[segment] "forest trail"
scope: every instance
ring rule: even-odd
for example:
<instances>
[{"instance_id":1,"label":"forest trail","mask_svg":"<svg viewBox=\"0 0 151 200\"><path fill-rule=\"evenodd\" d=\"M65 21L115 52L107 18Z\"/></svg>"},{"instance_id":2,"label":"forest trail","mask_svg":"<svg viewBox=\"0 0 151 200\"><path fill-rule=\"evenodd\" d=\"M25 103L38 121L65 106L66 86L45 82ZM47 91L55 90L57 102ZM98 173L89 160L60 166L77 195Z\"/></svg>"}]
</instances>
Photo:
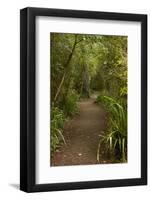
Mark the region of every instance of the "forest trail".
<instances>
[{"instance_id":1,"label":"forest trail","mask_svg":"<svg viewBox=\"0 0 151 200\"><path fill-rule=\"evenodd\" d=\"M66 121L63 133L63 134L65 138L67 145L62 145L54 154L52 159L51 160L51 166L55 166L76 165L93 164L97 164L97 150L100 137L102 133L106 128L106 121L107 115L104 109L99 105L95 103L95 99L93 96L92 98L80 101L79 104L79 114L75 116L67 122ZM103 158L102 163L106 163L106 158ZM102 149L101 148L102 155L104 150Z\"/></svg>"}]
</instances>

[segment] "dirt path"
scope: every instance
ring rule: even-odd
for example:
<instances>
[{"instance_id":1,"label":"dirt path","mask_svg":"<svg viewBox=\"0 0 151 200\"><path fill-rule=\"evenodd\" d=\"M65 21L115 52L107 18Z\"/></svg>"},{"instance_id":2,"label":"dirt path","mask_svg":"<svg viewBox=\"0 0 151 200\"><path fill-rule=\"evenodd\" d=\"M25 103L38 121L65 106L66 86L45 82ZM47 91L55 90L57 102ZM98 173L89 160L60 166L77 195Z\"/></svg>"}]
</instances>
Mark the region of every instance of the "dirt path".
<instances>
[{"instance_id":1,"label":"dirt path","mask_svg":"<svg viewBox=\"0 0 151 200\"><path fill-rule=\"evenodd\" d=\"M93 98L85 100L84 100L79 103L79 108L80 110L79 115L76 116L72 119L68 121L65 125L63 134L65 138L67 145L63 145L57 152L55 152L52 160L51 165L55 166L70 165L76 165L81 164L79 165L90 164L94 164L98 163L96 158L97 156L97 150L99 139L99 135L103 133L100 133L106 129L106 114L103 108L95 103ZM106 162L105 160L103 161L102 159L102 162Z\"/></svg>"}]
</instances>

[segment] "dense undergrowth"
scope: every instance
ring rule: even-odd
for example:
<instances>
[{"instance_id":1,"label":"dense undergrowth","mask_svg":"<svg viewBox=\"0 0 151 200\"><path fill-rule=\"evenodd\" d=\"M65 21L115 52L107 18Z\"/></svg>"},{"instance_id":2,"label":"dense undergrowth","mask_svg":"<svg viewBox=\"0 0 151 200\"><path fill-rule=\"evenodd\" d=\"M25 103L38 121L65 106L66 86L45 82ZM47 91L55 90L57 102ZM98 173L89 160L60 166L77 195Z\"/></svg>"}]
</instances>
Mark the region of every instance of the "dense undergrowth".
<instances>
[{"instance_id":1,"label":"dense undergrowth","mask_svg":"<svg viewBox=\"0 0 151 200\"><path fill-rule=\"evenodd\" d=\"M105 133L101 136L100 141L98 146L97 157L98 162L100 158L100 148L101 144L105 144L106 148L109 152L111 156L112 157L113 157L115 161L120 162L126 162L127 158L127 110L125 105L122 105L119 103L120 99L119 101L112 97L108 96L104 96L100 95L97 99L97 102L103 104L108 113L108 122L107 127L108 127Z\"/></svg>"},{"instance_id":2,"label":"dense undergrowth","mask_svg":"<svg viewBox=\"0 0 151 200\"><path fill-rule=\"evenodd\" d=\"M66 146L66 142L65 139L63 135L63 130L65 122L69 119L68 118L73 116L73 115L78 113L78 102L79 96L73 91L72 90L66 98L66 101L60 105L54 106L52 106L51 111L51 147L51 151L52 153L58 148L61 143L64 143ZM64 106L61 106L62 105Z\"/></svg>"}]
</instances>

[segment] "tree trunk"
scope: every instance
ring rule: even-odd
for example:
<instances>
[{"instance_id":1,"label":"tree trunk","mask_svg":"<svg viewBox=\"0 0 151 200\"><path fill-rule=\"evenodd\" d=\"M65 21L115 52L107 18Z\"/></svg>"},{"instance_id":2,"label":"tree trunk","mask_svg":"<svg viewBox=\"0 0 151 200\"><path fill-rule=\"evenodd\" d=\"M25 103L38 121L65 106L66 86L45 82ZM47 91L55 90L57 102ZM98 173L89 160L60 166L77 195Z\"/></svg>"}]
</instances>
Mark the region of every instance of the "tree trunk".
<instances>
[{"instance_id":1,"label":"tree trunk","mask_svg":"<svg viewBox=\"0 0 151 200\"><path fill-rule=\"evenodd\" d=\"M84 97L88 97L89 99L90 95L90 90L89 81L90 83L89 78L89 74L88 69L86 64L84 64L83 71L83 87L82 92Z\"/></svg>"},{"instance_id":2,"label":"tree trunk","mask_svg":"<svg viewBox=\"0 0 151 200\"><path fill-rule=\"evenodd\" d=\"M68 67L73 55L77 42L77 35L75 35L75 41L71 52L66 63L65 63L64 67L65 71L64 69L64 74L63 75L60 83L58 89L54 98L53 103L55 104L56 101L59 95L62 88L63 84L65 80L65 78L68 72Z\"/></svg>"}]
</instances>

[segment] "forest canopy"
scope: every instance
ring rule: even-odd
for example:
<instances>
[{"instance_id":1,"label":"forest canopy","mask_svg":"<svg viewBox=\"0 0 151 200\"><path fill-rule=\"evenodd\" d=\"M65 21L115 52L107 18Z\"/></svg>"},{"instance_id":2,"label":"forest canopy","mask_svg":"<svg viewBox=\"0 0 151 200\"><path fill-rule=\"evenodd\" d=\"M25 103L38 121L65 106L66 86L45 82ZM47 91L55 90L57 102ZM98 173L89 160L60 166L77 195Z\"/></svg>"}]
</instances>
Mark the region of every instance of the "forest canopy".
<instances>
[{"instance_id":1,"label":"forest canopy","mask_svg":"<svg viewBox=\"0 0 151 200\"><path fill-rule=\"evenodd\" d=\"M51 97L52 103L56 104L61 103L68 97L69 91L73 90L81 96L89 97L92 91L105 91L116 97L120 95L126 95L127 81L127 36L113 36L91 35L78 34L56 33L51 33L51 84Z\"/></svg>"}]
</instances>

